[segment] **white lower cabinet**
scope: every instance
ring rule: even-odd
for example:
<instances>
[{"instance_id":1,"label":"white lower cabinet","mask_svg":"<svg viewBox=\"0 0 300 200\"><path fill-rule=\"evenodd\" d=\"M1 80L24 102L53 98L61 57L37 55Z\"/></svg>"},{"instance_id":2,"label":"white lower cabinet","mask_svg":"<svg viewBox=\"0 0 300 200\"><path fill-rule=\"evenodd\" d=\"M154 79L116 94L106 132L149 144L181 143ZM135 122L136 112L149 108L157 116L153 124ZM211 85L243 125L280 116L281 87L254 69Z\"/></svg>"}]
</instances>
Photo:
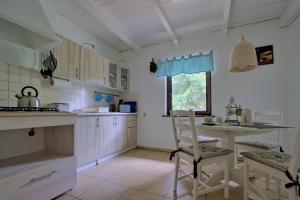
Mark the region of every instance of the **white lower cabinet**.
<instances>
[{"instance_id":1,"label":"white lower cabinet","mask_svg":"<svg viewBox=\"0 0 300 200\"><path fill-rule=\"evenodd\" d=\"M137 139L136 138L136 128L137 116L81 116L77 118L76 131L76 146L77 166L79 167L92 162L98 159L103 158L115 153L121 152L130 148L135 148Z\"/></svg>"}]
</instances>

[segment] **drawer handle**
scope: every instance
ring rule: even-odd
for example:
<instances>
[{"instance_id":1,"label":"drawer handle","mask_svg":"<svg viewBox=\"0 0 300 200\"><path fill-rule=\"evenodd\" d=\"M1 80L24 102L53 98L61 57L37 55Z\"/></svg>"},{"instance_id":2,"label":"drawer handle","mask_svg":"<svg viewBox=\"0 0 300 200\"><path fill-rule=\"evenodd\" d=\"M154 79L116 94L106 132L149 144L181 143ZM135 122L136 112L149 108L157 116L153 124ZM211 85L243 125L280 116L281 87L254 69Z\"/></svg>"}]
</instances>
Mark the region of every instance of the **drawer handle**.
<instances>
[{"instance_id":1,"label":"drawer handle","mask_svg":"<svg viewBox=\"0 0 300 200\"><path fill-rule=\"evenodd\" d=\"M35 178L33 178L28 182L20 187L20 189L21 189L30 185L38 182L42 180L50 177L58 172L59 171L53 171L45 175Z\"/></svg>"}]
</instances>

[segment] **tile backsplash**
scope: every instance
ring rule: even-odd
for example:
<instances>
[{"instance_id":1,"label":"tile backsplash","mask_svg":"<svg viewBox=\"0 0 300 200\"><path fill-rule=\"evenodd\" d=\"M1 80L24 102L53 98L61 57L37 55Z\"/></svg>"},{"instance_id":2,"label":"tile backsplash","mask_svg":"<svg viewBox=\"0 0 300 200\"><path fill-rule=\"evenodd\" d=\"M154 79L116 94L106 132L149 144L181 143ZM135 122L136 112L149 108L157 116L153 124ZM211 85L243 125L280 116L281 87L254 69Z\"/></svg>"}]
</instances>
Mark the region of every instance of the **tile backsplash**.
<instances>
[{"instance_id":1,"label":"tile backsplash","mask_svg":"<svg viewBox=\"0 0 300 200\"><path fill-rule=\"evenodd\" d=\"M17 100L14 95L20 92L22 87L29 85L35 87L39 92L39 98L43 107L50 103L69 103L71 111L75 109L80 109L86 107L103 106L96 102L95 97L95 91L102 92L98 88L90 86L75 82L71 82L57 79L55 79L55 85L52 87L47 79L43 79L38 71L32 70L25 68L13 65L2 63L0 63L0 106L17 106Z\"/></svg>"}]
</instances>

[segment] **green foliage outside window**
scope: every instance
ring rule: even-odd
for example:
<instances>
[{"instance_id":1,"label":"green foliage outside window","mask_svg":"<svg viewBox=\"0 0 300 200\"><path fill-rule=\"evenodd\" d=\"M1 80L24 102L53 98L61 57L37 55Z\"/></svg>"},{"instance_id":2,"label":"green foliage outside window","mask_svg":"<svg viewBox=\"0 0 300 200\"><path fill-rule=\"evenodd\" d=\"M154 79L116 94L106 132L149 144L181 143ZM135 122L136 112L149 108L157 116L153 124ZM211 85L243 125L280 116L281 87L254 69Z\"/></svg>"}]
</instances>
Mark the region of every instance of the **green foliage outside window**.
<instances>
[{"instance_id":1,"label":"green foliage outside window","mask_svg":"<svg viewBox=\"0 0 300 200\"><path fill-rule=\"evenodd\" d=\"M172 78L172 108L175 110L181 110L179 109L185 110L192 109L195 111L205 111L206 109L206 73L199 73L195 74L180 74L173 77Z\"/></svg>"}]
</instances>

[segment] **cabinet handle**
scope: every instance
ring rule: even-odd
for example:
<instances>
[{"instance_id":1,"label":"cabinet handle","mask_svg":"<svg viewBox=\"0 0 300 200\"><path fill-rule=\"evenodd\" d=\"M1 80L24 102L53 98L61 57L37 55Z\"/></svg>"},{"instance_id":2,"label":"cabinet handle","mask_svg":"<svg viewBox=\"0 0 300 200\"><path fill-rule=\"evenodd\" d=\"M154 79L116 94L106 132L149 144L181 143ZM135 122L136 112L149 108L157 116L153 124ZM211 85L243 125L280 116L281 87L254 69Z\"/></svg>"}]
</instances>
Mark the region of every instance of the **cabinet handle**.
<instances>
[{"instance_id":1,"label":"cabinet handle","mask_svg":"<svg viewBox=\"0 0 300 200\"><path fill-rule=\"evenodd\" d=\"M42 180L50 177L58 172L59 171L53 171L45 175L35 178L33 178L28 182L20 187L19 189L21 189L35 183L42 181Z\"/></svg>"},{"instance_id":2,"label":"cabinet handle","mask_svg":"<svg viewBox=\"0 0 300 200\"><path fill-rule=\"evenodd\" d=\"M97 129L100 125L99 122L99 118L97 118L96 125Z\"/></svg>"}]
</instances>

